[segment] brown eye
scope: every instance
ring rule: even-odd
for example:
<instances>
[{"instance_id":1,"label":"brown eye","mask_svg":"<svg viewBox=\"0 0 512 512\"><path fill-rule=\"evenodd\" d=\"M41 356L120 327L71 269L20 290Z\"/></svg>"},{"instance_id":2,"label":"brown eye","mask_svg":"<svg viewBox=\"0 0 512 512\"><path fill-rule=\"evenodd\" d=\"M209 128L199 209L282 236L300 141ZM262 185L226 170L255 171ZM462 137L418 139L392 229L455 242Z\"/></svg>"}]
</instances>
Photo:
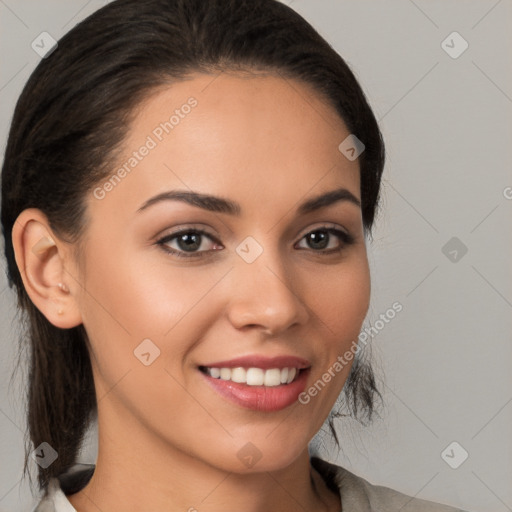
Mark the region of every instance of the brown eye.
<instances>
[{"instance_id":1,"label":"brown eye","mask_svg":"<svg viewBox=\"0 0 512 512\"><path fill-rule=\"evenodd\" d=\"M212 250L218 250L218 248L204 248L204 246L213 244L214 246L219 243L209 234L206 231L198 229L187 229L166 236L157 241L157 244L162 247L162 249L171 254L181 257L201 257L203 254ZM210 240L211 244L205 244L205 239ZM199 250L202 246L204 250ZM172 243L174 247L171 246Z\"/></svg>"},{"instance_id":2,"label":"brown eye","mask_svg":"<svg viewBox=\"0 0 512 512\"><path fill-rule=\"evenodd\" d=\"M308 248L318 252L334 252L342 250L346 246L354 243L354 239L352 236L345 232L335 228L322 227L314 230L305 235L302 240L306 241ZM331 246L333 242L335 246ZM338 240L336 245L336 239Z\"/></svg>"}]
</instances>

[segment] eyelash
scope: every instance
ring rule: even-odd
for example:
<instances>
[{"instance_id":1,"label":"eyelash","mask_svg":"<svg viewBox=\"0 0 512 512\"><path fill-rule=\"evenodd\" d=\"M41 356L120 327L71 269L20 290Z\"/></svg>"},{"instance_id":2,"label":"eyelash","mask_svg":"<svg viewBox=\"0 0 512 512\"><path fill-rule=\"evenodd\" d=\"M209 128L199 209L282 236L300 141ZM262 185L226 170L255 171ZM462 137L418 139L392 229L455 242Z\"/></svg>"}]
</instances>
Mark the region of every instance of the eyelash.
<instances>
[{"instance_id":1,"label":"eyelash","mask_svg":"<svg viewBox=\"0 0 512 512\"><path fill-rule=\"evenodd\" d=\"M210 253L216 250L194 252L188 253L185 251L178 251L174 249L170 249L166 244L175 239L185 234L195 234L205 236L217 244L222 245L205 230L198 228L190 228L164 236L155 243L163 249L167 253L180 258L199 258L204 257L204 253ZM341 253L346 247L354 244L355 240L353 236L339 229L327 226L321 226L305 234L301 239L302 240L310 234L323 231L336 236L341 240L341 247L334 249L321 250L307 249L316 253L326 255L330 255L334 253Z\"/></svg>"}]
</instances>

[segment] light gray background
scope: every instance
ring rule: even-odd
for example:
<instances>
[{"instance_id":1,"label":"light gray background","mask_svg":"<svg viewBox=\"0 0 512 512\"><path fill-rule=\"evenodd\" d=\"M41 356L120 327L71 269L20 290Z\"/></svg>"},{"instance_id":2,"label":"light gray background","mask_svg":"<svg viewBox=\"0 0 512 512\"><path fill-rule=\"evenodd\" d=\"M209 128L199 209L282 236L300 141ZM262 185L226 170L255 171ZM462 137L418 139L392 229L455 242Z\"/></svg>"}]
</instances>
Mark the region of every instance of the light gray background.
<instances>
[{"instance_id":1,"label":"light gray background","mask_svg":"<svg viewBox=\"0 0 512 512\"><path fill-rule=\"evenodd\" d=\"M398 300L404 309L372 339L373 353L386 404L381 419L365 429L350 420L338 425L343 448L339 454L328 445L325 456L375 483L389 486L421 498L443 502L476 512L512 512L512 271L512 200L505 197L512 186L512 2L508 0L389 0L385 2L346 0L295 0L290 4L310 21L349 63L360 80L377 115L387 144L387 161L382 190L382 212L377 221L371 253L372 279L372 304L365 327ZM44 1L0 0L0 138L3 152L15 100L39 58L29 45L44 30L58 40L72 26L106 2L91 0ZM33 502L26 482L20 483L23 443L22 379L15 379L9 388L17 338L14 296L0 277L1 336L0 391L0 512L28 510ZM455 30L469 43L469 48L457 59L450 58L440 43ZM453 470L440 455L454 440L470 454L465 462ZM469 249L459 261L451 262L441 249L454 236ZM83 459L93 461L95 452L94 433ZM460 457L460 448L455 448L453 459Z\"/></svg>"}]
</instances>

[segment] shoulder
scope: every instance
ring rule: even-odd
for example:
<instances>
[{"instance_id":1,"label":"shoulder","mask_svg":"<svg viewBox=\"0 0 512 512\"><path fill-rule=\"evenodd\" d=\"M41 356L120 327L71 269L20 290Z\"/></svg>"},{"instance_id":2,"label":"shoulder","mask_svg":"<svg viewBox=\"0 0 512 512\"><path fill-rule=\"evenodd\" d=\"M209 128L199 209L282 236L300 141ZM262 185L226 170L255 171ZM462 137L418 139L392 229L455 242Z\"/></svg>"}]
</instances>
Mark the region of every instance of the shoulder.
<instances>
[{"instance_id":1,"label":"shoulder","mask_svg":"<svg viewBox=\"0 0 512 512\"><path fill-rule=\"evenodd\" d=\"M384 486L375 485L342 467L333 464L316 457L312 457L311 462L313 466L323 477L329 487L340 494L344 512L395 512L399 510L403 512L465 512L460 509L434 502L415 498ZM91 477L95 466L78 464L72 471L50 482L47 494L31 512L76 512L67 499L65 494L71 494L83 488Z\"/></svg>"},{"instance_id":2,"label":"shoulder","mask_svg":"<svg viewBox=\"0 0 512 512\"><path fill-rule=\"evenodd\" d=\"M86 485L92 476L95 466L91 464L82 464L78 463L72 467L69 471L56 478L52 478L49 483L46 494L33 509L31 512L76 512L75 508L70 503L66 496L79 491Z\"/></svg>"},{"instance_id":3,"label":"shoulder","mask_svg":"<svg viewBox=\"0 0 512 512\"><path fill-rule=\"evenodd\" d=\"M403 512L465 512L457 508L413 497L387 487L373 484L361 477L341 467L325 461L317 457L312 457L311 462L314 468L323 475L327 483L331 488L335 487L339 491L344 512L395 512L399 510Z\"/></svg>"},{"instance_id":4,"label":"shoulder","mask_svg":"<svg viewBox=\"0 0 512 512\"><path fill-rule=\"evenodd\" d=\"M60 486L59 482L56 478L52 478L50 481L45 495L32 511L33 512L76 512L65 496Z\"/></svg>"}]
</instances>

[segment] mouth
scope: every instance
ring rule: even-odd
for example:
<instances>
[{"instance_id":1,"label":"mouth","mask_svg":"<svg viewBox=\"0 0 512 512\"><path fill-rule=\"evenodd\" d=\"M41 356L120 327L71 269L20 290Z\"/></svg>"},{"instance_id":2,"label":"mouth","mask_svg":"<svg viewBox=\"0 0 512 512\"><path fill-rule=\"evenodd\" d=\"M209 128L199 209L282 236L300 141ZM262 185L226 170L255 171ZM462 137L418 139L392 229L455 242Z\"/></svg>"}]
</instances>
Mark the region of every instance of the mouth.
<instances>
[{"instance_id":1,"label":"mouth","mask_svg":"<svg viewBox=\"0 0 512 512\"><path fill-rule=\"evenodd\" d=\"M236 367L232 368L226 367L213 367L199 366L199 370L205 374L215 379L219 379L225 381L229 381L250 386L258 386L273 387L290 384L299 378L300 374L307 370L302 368L290 367L265 369L256 367Z\"/></svg>"},{"instance_id":2,"label":"mouth","mask_svg":"<svg viewBox=\"0 0 512 512\"><path fill-rule=\"evenodd\" d=\"M281 410L297 402L299 395L304 391L311 368L309 361L292 356L284 356L272 358L266 358L258 356L250 356L236 359L197 366L209 386L222 398L242 408L263 412L272 412Z\"/></svg>"}]
</instances>

